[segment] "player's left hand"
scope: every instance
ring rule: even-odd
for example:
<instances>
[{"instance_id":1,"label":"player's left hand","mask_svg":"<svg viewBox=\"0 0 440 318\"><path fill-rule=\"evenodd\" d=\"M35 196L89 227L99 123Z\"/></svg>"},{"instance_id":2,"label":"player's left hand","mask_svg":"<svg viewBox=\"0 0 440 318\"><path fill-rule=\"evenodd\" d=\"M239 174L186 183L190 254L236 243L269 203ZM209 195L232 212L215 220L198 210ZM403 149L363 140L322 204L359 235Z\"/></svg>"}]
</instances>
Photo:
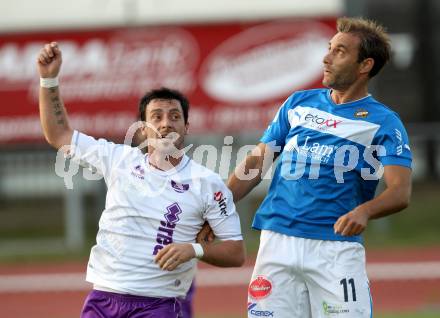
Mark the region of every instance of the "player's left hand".
<instances>
[{"instance_id":1,"label":"player's left hand","mask_svg":"<svg viewBox=\"0 0 440 318\"><path fill-rule=\"evenodd\" d=\"M338 219L334 225L334 232L343 236L349 236L358 235L362 233L366 227L369 219L368 213L360 207L358 207L353 210L342 216Z\"/></svg>"},{"instance_id":2,"label":"player's left hand","mask_svg":"<svg viewBox=\"0 0 440 318\"><path fill-rule=\"evenodd\" d=\"M170 271L174 270L178 266L183 263L186 262L195 257L195 253L194 249L191 244L186 243L184 244L173 243L166 246L159 251L155 258L155 263L157 263L161 269L165 270Z\"/></svg>"}]
</instances>

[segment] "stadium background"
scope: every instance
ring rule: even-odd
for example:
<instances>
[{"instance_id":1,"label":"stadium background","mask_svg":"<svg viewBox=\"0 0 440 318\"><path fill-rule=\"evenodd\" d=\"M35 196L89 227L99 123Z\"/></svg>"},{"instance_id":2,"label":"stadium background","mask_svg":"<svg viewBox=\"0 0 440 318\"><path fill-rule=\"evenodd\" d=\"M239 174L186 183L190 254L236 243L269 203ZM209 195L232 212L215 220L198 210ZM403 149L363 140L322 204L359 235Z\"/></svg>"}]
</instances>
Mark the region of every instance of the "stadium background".
<instances>
[{"instance_id":1,"label":"stadium background","mask_svg":"<svg viewBox=\"0 0 440 318\"><path fill-rule=\"evenodd\" d=\"M440 4L434 0L339 1L239 0L206 1L198 0L124 0L31 1L17 0L12 2L0 2L0 161L0 308L4 317L52 317L62 318L77 317L83 300L89 286L83 282L85 263L96 233L98 219L104 203L105 186L102 181L85 181L80 172L73 179L73 190L66 189L64 180L55 174L56 153L44 143L39 125L36 96L38 85L35 57L42 44L54 40L59 41L65 54L61 78L63 95L75 127L88 133L121 142L129 125L136 120L136 101L145 90L158 85L174 86L187 94L192 102L190 144L215 146L218 155L203 162L224 176L235 164L238 150L244 145L253 145L282 101L293 90L313 87L320 84L320 64L337 17L345 15L373 18L387 26L392 37L394 60L371 84L371 92L399 113L409 132L414 156L414 192L411 206L405 211L385 219L371 222L365 236L376 317L440 317L440 158L440 39ZM197 318L244 317L246 310L246 286L255 253L258 247L258 232L249 229L252 215L264 195L268 184L267 180L238 205L250 257L245 269L218 272L211 267L200 266L195 306ZM220 155L231 153L231 165L220 165Z\"/></svg>"}]
</instances>

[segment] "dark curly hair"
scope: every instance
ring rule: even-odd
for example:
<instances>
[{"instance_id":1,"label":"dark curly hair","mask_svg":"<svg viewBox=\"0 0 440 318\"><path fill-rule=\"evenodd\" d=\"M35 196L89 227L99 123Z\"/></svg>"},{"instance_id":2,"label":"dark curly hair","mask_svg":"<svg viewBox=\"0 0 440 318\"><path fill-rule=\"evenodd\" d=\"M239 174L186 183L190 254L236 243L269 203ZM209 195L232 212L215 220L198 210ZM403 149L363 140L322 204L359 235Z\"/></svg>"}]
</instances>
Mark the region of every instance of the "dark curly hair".
<instances>
[{"instance_id":1,"label":"dark curly hair","mask_svg":"<svg viewBox=\"0 0 440 318\"><path fill-rule=\"evenodd\" d=\"M156 99L175 100L179 101L182 108L184 119L185 124L188 123L189 103L188 99L180 92L176 90L164 87L152 90L147 92L141 99L139 103L139 117L142 121L146 121L146 117L145 113L147 105L153 100Z\"/></svg>"}]
</instances>

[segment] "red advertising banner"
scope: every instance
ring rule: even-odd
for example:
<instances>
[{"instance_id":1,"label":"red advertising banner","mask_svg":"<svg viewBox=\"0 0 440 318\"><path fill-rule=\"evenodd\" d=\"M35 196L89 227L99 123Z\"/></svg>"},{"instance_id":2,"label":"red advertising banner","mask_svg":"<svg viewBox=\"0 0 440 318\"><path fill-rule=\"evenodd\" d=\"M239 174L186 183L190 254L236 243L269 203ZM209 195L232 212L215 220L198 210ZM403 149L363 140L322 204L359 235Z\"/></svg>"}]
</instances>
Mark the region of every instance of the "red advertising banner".
<instances>
[{"instance_id":1,"label":"red advertising banner","mask_svg":"<svg viewBox=\"0 0 440 318\"><path fill-rule=\"evenodd\" d=\"M0 143L42 141L42 135L38 114L38 98L39 80L36 68L36 57L43 44L52 41L58 41L63 54L63 63L60 78L62 95L74 128L98 137L122 138L127 129L137 118L137 102L148 89L164 86L178 89L188 96L191 104L190 115L190 133L218 132L225 133L261 130L265 128L282 102L295 90L319 86L322 75L322 60L330 39L334 33L335 19L315 20L300 20L296 19L261 23L192 25L157 27L137 27L83 31L72 31L0 35Z\"/></svg>"}]
</instances>

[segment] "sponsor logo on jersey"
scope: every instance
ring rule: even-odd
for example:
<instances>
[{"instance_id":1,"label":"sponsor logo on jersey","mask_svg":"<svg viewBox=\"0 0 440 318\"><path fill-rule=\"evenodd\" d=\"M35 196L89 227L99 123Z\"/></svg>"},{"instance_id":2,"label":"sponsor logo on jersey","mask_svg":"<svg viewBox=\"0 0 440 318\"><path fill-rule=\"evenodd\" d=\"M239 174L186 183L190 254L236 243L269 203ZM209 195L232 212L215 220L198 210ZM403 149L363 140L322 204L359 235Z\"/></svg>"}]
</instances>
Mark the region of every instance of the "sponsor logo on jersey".
<instances>
[{"instance_id":1,"label":"sponsor logo on jersey","mask_svg":"<svg viewBox=\"0 0 440 318\"><path fill-rule=\"evenodd\" d=\"M299 125L304 126L309 126L319 130L325 130L339 127L339 124L343 122L342 117L336 117L329 113L315 110L314 108L304 107L299 106L295 109L289 111L290 118L289 119L291 126L295 126Z\"/></svg>"},{"instance_id":2,"label":"sponsor logo on jersey","mask_svg":"<svg viewBox=\"0 0 440 318\"><path fill-rule=\"evenodd\" d=\"M223 193L220 191L216 192L214 194L214 199L215 201L219 201L222 200L223 196Z\"/></svg>"},{"instance_id":3,"label":"sponsor logo on jersey","mask_svg":"<svg viewBox=\"0 0 440 318\"><path fill-rule=\"evenodd\" d=\"M291 129L297 129L297 133L301 133L301 127L328 134L358 143L366 147L370 146L375 135L379 129L380 125L360 119L351 119L344 117L338 116L330 112L320 110L315 107L303 106L299 105L288 111L288 119Z\"/></svg>"},{"instance_id":4,"label":"sponsor logo on jersey","mask_svg":"<svg viewBox=\"0 0 440 318\"><path fill-rule=\"evenodd\" d=\"M264 310L257 310L256 305L257 307L257 303L253 303L249 302L248 305L248 313L249 313L254 316L259 317L274 317L274 311Z\"/></svg>"},{"instance_id":5,"label":"sponsor logo on jersey","mask_svg":"<svg viewBox=\"0 0 440 318\"><path fill-rule=\"evenodd\" d=\"M337 128L340 123L344 121L333 118L320 117L319 115L309 113L305 115L304 120L313 124L319 129L333 128Z\"/></svg>"},{"instance_id":6,"label":"sponsor logo on jersey","mask_svg":"<svg viewBox=\"0 0 440 318\"><path fill-rule=\"evenodd\" d=\"M270 294L272 290L272 283L267 277L259 275L261 276L258 276L251 282L249 286L248 291L249 296L256 300L262 299L270 295Z\"/></svg>"},{"instance_id":7,"label":"sponsor logo on jersey","mask_svg":"<svg viewBox=\"0 0 440 318\"><path fill-rule=\"evenodd\" d=\"M214 200L218 202L219 207L221 211L221 215L224 216L228 216L227 211L226 199L221 191L219 191L214 193Z\"/></svg>"},{"instance_id":8,"label":"sponsor logo on jersey","mask_svg":"<svg viewBox=\"0 0 440 318\"><path fill-rule=\"evenodd\" d=\"M322 304L324 315L328 316L338 314L346 314L350 312L351 311L347 308L345 308L341 305L336 305L330 304L324 301L323 302Z\"/></svg>"},{"instance_id":9,"label":"sponsor logo on jersey","mask_svg":"<svg viewBox=\"0 0 440 318\"><path fill-rule=\"evenodd\" d=\"M157 245L155 246L153 251L153 255L157 255L158 252L165 246L173 242L173 236L174 230L176 225L179 220L179 215L182 211L178 203L174 203L167 207L167 213L164 214L166 221L161 221L156 238Z\"/></svg>"},{"instance_id":10,"label":"sponsor logo on jersey","mask_svg":"<svg viewBox=\"0 0 440 318\"><path fill-rule=\"evenodd\" d=\"M298 118L298 121L302 120L301 119L301 113L297 111L294 110L293 114Z\"/></svg>"},{"instance_id":11,"label":"sponsor logo on jersey","mask_svg":"<svg viewBox=\"0 0 440 318\"><path fill-rule=\"evenodd\" d=\"M174 190L179 193L182 193L188 190L189 190L189 184L179 183L178 183L173 180L171 180L171 185Z\"/></svg>"},{"instance_id":12,"label":"sponsor logo on jersey","mask_svg":"<svg viewBox=\"0 0 440 318\"><path fill-rule=\"evenodd\" d=\"M369 112L367 110L363 109L360 109L356 110L356 111L354 115L357 118L366 118L368 116Z\"/></svg>"},{"instance_id":13,"label":"sponsor logo on jersey","mask_svg":"<svg viewBox=\"0 0 440 318\"><path fill-rule=\"evenodd\" d=\"M144 179L145 170L140 166L142 165L137 165L137 167L136 165L131 173L133 176L139 179Z\"/></svg>"},{"instance_id":14,"label":"sponsor logo on jersey","mask_svg":"<svg viewBox=\"0 0 440 318\"><path fill-rule=\"evenodd\" d=\"M183 213L180 207L177 203L175 203L167 207L167 211L169 211L164 215L166 220L170 223L173 224L177 223L180 219L179 218L179 214Z\"/></svg>"},{"instance_id":15,"label":"sponsor logo on jersey","mask_svg":"<svg viewBox=\"0 0 440 318\"><path fill-rule=\"evenodd\" d=\"M295 135L289 140L284 149L287 151L296 151L300 154L305 157L314 159L326 163L330 160L331 156L334 152L336 146L332 145L327 145L316 142L310 142L311 137L307 135L303 145L298 145L298 135Z\"/></svg>"}]
</instances>

